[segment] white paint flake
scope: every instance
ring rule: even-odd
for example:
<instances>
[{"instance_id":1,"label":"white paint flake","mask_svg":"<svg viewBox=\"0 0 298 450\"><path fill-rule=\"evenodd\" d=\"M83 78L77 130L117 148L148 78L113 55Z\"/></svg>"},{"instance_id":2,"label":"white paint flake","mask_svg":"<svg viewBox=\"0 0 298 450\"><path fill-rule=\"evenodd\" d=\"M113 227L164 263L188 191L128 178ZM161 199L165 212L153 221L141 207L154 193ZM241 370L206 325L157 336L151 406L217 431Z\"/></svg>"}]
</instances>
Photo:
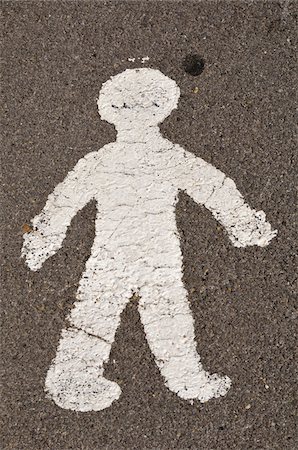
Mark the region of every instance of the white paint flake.
<instances>
[{"instance_id":1,"label":"white paint flake","mask_svg":"<svg viewBox=\"0 0 298 450\"><path fill-rule=\"evenodd\" d=\"M149 56L147 56L140 58L141 57L135 58L136 57L130 58L128 58L128 61L131 62L135 62L136 58L137 59L143 64L150 60Z\"/></svg>"},{"instance_id":2,"label":"white paint flake","mask_svg":"<svg viewBox=\"0 0 298 450\"><path fill-rule=\"evenodd\" d=\"M103 84L98 101L101 118L115 125L118 140L84 157L50 195L42 212L32 220L33 231L25 234L22 254L31 270L39 270L44 261L59 250L74 215L92 199L97 201L96 233L90 256L78 288L76 303L69 316L69 325L62 333L56 356L48 372L45 384L47 393L60 407L80 411L94 411L106 408L121 395L121 389L117 384L105 378L103 364L107 362L122 312L134 293L139 296L139 311L148 342L167 387L183 399L206 401L226 394L232 381L226 376L212 375L204 370L196 346L193 319L182 279L182 257L175 219L175 209L179 190L184 190L199 204L205 206L224 227L234 246L243 247L253 245L266 246L276 234L266 220L264 212L251 209L245 202L234 182L218 169L162 137L158 126L177 106L180 91L176 83L157 70L143 69L125 70Z\"/></svg>"},{"instance_id":3,"label":"white paint flake","mask_svg":"<svg viewBox=\"0 0 298 450\"><path fill-rule=\"evenodd\" d=\"M144 56L141 60L142 65L143 64L148 61L149 61L150 58L147 56L145 58Z\"/></svg>"}]
</instances>

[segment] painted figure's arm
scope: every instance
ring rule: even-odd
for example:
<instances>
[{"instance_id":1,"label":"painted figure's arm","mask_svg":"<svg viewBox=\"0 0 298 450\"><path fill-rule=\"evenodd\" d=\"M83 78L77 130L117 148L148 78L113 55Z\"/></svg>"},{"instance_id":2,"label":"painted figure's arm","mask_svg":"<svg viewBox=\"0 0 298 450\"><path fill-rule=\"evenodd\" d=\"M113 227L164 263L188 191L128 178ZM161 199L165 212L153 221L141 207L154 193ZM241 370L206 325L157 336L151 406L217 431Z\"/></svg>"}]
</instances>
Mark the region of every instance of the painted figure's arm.
<instances>
[{"instance_id":1,"label":"painted figure's arm","mask_svg":"<svg viewBox=\"0 0 298 450\"><path fill-rule=\"evenodd\" d=\"M268 245L272 238L276 237L277 231L272 229L270 224L266 220L266 214L262 211L257 211L253 209L245 202L243 197L237 188L233 180L227 177L219 170L210 164L188 152L184 152L183 174L181 181L186 192L198 203L204 205L225 228L234 246L239 247L244 247L253 245L257 245L261 247Z\"/></svg>"},{"instance_id":2,"label":"painted figure's arm","mask_svg":"<svg viewBox=\"0 0 298 450\"><path fill-rule=\"evenodd\" d=\"M70 171L64 180L56 186L53 192L49 196L45 206L39 215L35 216L32 222L32 231L25 233L22 251L22 256L25 257L28 267L32 270L36 271L41 267L45 260L56 253L61 246L66 234L67 229L74 215L88 203L92 198L94 194L94 185L93 180L95 168L95 153L91 153L80 159L72 171Z\"/></svg>"}]
</instances>

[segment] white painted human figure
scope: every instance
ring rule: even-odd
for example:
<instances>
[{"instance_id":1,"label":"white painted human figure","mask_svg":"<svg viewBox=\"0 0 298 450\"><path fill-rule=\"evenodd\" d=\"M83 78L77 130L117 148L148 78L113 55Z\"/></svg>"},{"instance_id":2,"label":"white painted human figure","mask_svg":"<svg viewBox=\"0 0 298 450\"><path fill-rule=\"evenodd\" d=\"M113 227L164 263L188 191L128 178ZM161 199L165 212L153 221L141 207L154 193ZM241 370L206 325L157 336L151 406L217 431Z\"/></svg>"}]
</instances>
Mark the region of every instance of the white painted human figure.
<instances>
[{"instance_id":1,"label":"white painted human figure","mask_svg":"<svg viewBox=\"0 0 298 450\"><path fill-rule=\"evenodd\" d=\"M103 84L98 101L100 117L116 126L117 140L82 158L50 195L42 212L32 220L33 231L25 234L22 253L31 269L38 270L46 259L55 254L61 246L72 217L92 199L97 201L96 233L89 260L79 285L76 302L68 317L69 325L63 330L55 359L49 369L45 385L49 396L61 407L79 411L101 410L110 406L122 394L119 385L105 378L103 364L108 361L121 313L135 292L139 295L139 311L149 345L167 387L183 399L204 401L227 394L231 381L227 376L212 375L204 370L196 347L193 319L182 278L182 257L175 219L175 207L179 190L183 190L199 204L205 206L223 226L234 246L243 247L251 245L266 246L276 233L265 219L265 212L252 209L247 205L231 179L208 163L162 137L158 126L177 106L180 91L175 82L157 70L144 68L123 71Z\"/></svg>"}]
</instances>

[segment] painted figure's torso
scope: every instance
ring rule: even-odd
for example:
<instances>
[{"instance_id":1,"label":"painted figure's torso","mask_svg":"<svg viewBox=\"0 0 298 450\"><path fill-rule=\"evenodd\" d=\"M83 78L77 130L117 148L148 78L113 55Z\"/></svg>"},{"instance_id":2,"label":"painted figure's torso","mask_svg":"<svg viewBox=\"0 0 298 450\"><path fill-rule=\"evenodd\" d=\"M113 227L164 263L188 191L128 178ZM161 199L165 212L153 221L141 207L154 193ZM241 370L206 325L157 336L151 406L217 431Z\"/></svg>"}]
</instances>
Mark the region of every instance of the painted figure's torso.
<instances>
[{"instance_id":1,"label":"painted figure's torso","mask_svg":"<svg viewBox=\"0 0 298 450\"><path fill-rule=\"evenodd\" d=\"M175 161L172 156L178 153L173 144L164 139L160 138L151 143L132 143L116 142L106 146L98 152L99 163L92 177L98 193L96 197L97 204L96 235L90 260L88 266L102 271L107 264L110 270L111 259L115 261L116 266L120 269L121 265L128 272L132 271L140 273L140 269L152 266L159 267L172 263L176 266L180 264L181 254L175 219L175 206L178 199L178 190L174 182Z\"/></svg>"}]
</instances>

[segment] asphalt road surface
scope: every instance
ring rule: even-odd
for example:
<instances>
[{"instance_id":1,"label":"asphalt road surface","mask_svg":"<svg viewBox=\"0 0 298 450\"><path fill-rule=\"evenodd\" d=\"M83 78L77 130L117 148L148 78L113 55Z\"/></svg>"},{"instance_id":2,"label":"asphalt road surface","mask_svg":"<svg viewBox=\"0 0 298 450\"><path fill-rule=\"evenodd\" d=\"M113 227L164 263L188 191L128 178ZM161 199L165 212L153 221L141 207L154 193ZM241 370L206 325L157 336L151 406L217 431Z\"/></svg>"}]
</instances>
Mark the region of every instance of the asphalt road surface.
<instances>
[{"instance_id":1,"label":"asphalt road surface","mask_svg":"<svg viewBox=\"0 0 298 450\"><path fill-rule=\"evenodd\" d=\"M2 311L3 449L165 450L296 449L294 351L296 344L295 313L295 222L297 215L294 186L295 172L294 95L297 82L295 67L297 4L291 1L179 2L14 1L2 1L4 17L2 84L4 142L2 156L4 192L2 280L4 288ZM44 383L75 295L94 237L95 203L91 202L74 218L62 248L37 272L31 272L20 257L23 239L32 218L42 210L48 196L82 156L115 140L115 127L99 119L96 102L101 84L126 68L150 67L175 80L181 91L178 107L161 126L163 136L212 164L232 178L250 205L266 212L268 220L279 233L267 247L235 248L213 216L184 193L180 194L176 214L183 255L184 281L195 322L196 341L205 368L209 371L228 375L233 383L227 395L204 403L184 401L166 388L148 346L137 308L136 296L123 312L109 362L105 367L105 376L119 384L122 390L121 398L104 411L80 412L60 408L45 395Z\"/></svg>"}]
</instances>

